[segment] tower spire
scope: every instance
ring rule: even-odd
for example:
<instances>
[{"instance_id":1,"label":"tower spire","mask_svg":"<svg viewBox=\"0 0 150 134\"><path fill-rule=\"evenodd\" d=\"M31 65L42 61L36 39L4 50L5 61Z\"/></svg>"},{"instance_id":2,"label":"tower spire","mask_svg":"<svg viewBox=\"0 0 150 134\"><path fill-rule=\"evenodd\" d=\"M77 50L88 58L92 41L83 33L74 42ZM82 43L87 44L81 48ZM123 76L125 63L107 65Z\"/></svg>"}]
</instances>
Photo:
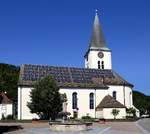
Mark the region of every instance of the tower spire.
<instances>
[{"instance_id":1,"label":"tower spire","mask_svg":"<svg viewBox=\"0 0 150 134\"><path fill-rule=\"evenodd\" d=\"M96 8L95 13L95 17L93 27L92 35L88 50L87 51L84 57L85 57L85 67L87 68L104 69L112 69L111 56L111 51L106 45L106 44L103 33L101 27L98 16L98 11Z\"/></svg>"},{"instance_id":2,"label":"tower spire","mask_svg":"<svg viewBox=\"0 0 150 134\"><path fill-rule=\"evenodd\" d=\"M90 48L93 49L103 49L107 50L108 49L109 50L106 45L105 39L103 33L99 20L98 14L98 10L96 8L95 13L95 17L93 27L92 35L90 43Z\"/></svg>"}]
</instances>

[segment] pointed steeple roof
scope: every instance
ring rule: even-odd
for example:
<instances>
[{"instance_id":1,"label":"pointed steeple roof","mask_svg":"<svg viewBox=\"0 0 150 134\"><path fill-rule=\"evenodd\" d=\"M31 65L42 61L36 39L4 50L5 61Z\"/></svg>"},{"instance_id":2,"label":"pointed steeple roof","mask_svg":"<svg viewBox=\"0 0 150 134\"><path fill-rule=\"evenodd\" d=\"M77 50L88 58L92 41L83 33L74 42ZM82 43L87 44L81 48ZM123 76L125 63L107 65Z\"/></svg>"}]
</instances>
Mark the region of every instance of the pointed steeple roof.
<instances>
[{"instance_id":1,"label":"pointed steeple roof","mask_svg":"<svg viewBox=\"0 0 150 134\"><path fill-rule=\"evenodd\" d=\"M105 40L102 29L100 24L98 14L96 9L96 12L94 21L92 35L90 43L90 49L96 49L109 50L109 48L107 48Z\"/></svg>"}]
</instances>

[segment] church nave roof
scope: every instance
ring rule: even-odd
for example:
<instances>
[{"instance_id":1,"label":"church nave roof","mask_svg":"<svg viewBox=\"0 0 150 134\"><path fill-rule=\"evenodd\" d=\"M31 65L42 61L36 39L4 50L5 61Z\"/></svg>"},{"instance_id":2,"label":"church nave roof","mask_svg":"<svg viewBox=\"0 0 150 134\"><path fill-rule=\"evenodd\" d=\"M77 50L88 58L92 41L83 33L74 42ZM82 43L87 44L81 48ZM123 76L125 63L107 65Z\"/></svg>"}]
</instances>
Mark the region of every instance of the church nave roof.
<instances>
[{"instance_id":1,"label":"church nave roof","mask_svg":"<svg viewBox=\"0 0 150 134\"><path fill-rule=\"evenodd\" d=\"M51 75L58 84L59 87L76 88L104 88L108 89L107 85L126 85L132 87L133 87L133 85L129 83L122 78L116 73L112 70L108 70L90 69L84 68L66 67L60 67L43 65L39 65L23 64L20 69L20 75L18 85L23 86L33 86L33 85L36 81L45 77L46 76Z\"/></svg>"}]
</instances>

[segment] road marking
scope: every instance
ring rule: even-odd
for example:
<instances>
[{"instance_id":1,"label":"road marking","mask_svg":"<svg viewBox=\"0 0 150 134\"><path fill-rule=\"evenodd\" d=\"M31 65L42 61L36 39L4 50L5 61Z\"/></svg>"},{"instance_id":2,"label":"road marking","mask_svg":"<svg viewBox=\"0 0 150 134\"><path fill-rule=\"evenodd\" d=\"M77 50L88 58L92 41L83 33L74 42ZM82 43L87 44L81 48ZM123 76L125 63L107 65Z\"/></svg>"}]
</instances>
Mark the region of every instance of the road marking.
<instances>
[{"instance_id":1,"label":"road marking","mask_svg":"<svg viewBox=\"0 0 150 134\"><path fill-rule=\"evenodd\" d=\"M112 127L108 127L104 129L100 132L97 134L102 134L110 129Z\"/></svg>"}]
</instances>

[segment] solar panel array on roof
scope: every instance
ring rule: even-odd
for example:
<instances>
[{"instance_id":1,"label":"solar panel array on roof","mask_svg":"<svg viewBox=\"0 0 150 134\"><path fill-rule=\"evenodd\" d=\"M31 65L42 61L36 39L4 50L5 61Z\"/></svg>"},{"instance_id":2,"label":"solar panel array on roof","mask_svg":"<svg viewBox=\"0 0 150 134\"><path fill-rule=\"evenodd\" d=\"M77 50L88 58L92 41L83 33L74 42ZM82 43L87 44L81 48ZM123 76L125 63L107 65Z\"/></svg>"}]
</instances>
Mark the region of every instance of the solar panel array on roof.
<instances>
[{"instance_id":1,"label":"solar panel array on roof","mask_svg":"<svg viewBox=\"0 0 150 134\"><path fill-rule=\"evenodd\" d=\"M93 78L102 78L107 79L106 83L109 84L123 84L124 82L128 83L122 79L122 78L117 75L111 70L107 70L89 69L82 68L66 67L56 67L52 66L34 65L22 65L21 68L20 75L19 84L27 83L30 85L31 83L36 81L45 77L45 76L52 75L52 76L59 84L60 82L62 86L63 83L77 83L86 84L93 83ZM101 85L103 84L102 82Z\"/></svg>"},{"instance_id":2,"label":"solar panel array on roof","mask_svg":"<svg viewBox=\"0 0 150 134\"><path fill-rule=\"evenodd\" d=\"M72 74L73 81L78 83L79 82L87 83L91 82L91 79L94 78L104 77L108 76L109 77L113 77L113 75L111 71L109 70L102 70L90 69L76 68L70 68L71 76Z\"/></svg>"},{"instance_id":3,"label":"solar panel array on roof","mask_svg":"<svg viewBox=\"0 0 150 134\"><path fill-rule=\"evenodd\" d=\"M52 75L56 81L61 82L71 82L70 76L68 72L68 68L64 67L58 67L42 66L31 65L27 65L25 66L24 67L24 75L22 76L22 80L29 81L36 81L48 75Z\"/></svg>"},{"instance_id":4,"label":"solar panel array on roof","mask_svg":"<svg viewBox=\"0 0 150 134\"><path fill-rule=\"evenodd\" d=\"M37 80L42 78L48 75L52 75L56 81L61 82L75 82L79 83L81 82L85 82L87 83L91 81L91 78L96 77L94 78L101 77L113 77L113 75L111 71L109 70L103 70L89 69L75 68L61 67L43 66L30 65L26 65L25 67L24 65L24 74L22 78L22 80L29 81L37 81Z\"/></svg>"}]
</instances>

